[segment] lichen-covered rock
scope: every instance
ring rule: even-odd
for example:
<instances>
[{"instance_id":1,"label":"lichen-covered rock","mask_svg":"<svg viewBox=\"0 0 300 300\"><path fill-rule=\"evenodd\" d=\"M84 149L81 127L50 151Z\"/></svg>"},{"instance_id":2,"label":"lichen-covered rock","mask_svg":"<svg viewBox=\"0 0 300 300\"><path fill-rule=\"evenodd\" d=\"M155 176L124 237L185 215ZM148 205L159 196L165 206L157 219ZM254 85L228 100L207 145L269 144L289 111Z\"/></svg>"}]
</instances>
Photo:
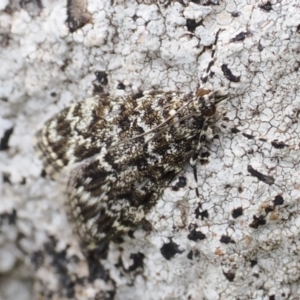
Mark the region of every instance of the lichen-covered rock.
<instances>
[{"instance_id":1,"label":"lichen-covered rock","mask_svg":"<svg viewBox=\"0 0 300 300\"><path fill-rule=\"evenodd\" d=\"M299 131L298 120L300 101L298 82L299 72L300 10L297 1L238 1L110 1L86 0L82 11L87 18L70 34L66 1L43 1L11 2L0 5L0 170L2 177L0 184L0 253L7 261L0 264L1 277L12 278L20 261L32 269L33 293L40 299L262 299L267 300L299 299L299 235L300 229L299 206ZM156 204L146 216L144 224L106 246L100 245L92 251L82 248L65 216L63 184L47 177L33 149L33 136L46 120L72 103L79 102L91 95L110 93L111 98L148 90L171 90L186 93L200 88L213 90L224 86L229 92L230 98L217 113L212 132L214 137L203 151L197 169L197 183L189 164L181 175L170 184ZM201 81L214 52L214 62L206 82ZM216 49L212 46L219 29L219 33Z\"/></svg>"}]
</instances>

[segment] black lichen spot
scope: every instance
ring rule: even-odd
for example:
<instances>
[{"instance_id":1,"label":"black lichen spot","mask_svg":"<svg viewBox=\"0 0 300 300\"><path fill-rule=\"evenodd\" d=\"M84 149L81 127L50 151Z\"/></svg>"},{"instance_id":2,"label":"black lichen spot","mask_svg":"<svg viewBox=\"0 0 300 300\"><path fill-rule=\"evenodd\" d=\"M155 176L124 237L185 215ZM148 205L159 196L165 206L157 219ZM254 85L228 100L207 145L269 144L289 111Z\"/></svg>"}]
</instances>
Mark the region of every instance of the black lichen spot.
<instances>
[{"instance_id":1,"label":"black lichen spot","mask_svg":"<svg viewBox=\"0 0 300 300\"><path fill-rule=\"evenodd\" d=\"M10 173L4 172L2 175L3 181L4 183L8 183L11 184L10 175L11 177Z\"/></svg>"},{"instance_id":2,"label":"black lichen spot","mask_svg":"<svg viewBox=\"0 0 300 300\"><path fill-rule=\"evenodd\" d=\"M194 19L187 19L186 22L186 24L188 31L193 32L194 32L197 26L196 25L196 20Z\"/></svg>"},{"instance_id":3,"label":"black lichen spot","mask_svg":"<svg viewBox=\"0 0 300 300\"><path fill-rule=\"evenodd\" d=\"M240 132L240 130L234 127L235 128L231 128L231 132L235 134Z\"/></svg>"},{"instance_id":4,"label":"black lichen spot","mask_svg":"<svg viewBox=\"0 0 300 300\"><path fill-rule=\"evenodd\" d=\"M271 295L270 297L269 295L269 300L276 300L275 297L275 295Z\"/></svg>"},{"instance_id":5,"label":"black lichen spot","mask_svg":"<svg viewBox=\"0 0 300 300\"><path fill-rule=\"evenodd\" d=\"M252 223L249 224L249 228L250 227L257 229L258 227L266 224L266 221L264 216L262 216L256 217L254 214Z\"/></svg>"},{"instance_id":6,"label":"black lichen spot","mask_svg":"<svg viewBox=\"0 0 300 300\"><path fill-rule=\"evenodd\" d=\"M198 22L197 23L195 19L187 19L186 22L186 24L188 31L193 33L198 26L201 25L202 21Z\"/></svg>"},{"instance_id":7,"label":"black lichen spot","mask_svg":"<svg viewBox=\"0 0 300 300\"><path fill-rule=\"evenodd\" d=\"M242 207L238 207L238 208L233 209L231 215L232 213L232 217L235 219L242 215L243 215L243 209Z\"/></svg>"},{"instance_id":8,"label":"black lichen spot","mask_svg":"<svg viewBox=\"0 0 300 300\"><path fill-rule=\"evenodd\" d=\"M71 61L69 59L65 59L63 62L63 64L60 68L60 70L64 72L67 68L69 65Z\"/></svg>"},{"instance_id":9,"label":"black lichen spot","mask_svg":"<svg viewBox=\"0 0 300 300\"><path fill-rule=\"evenodd\" d=\"M8 145L10 137L12 134L14 129L13 127L9 129L8 129L5 131L3 136L0 141L0 151L4 151L8 149L9 149L9 145Z\"/></svg>"},{"instance_id":10,"label":"black lichen spot","mask_svg":"<svg viewBox=\"0 0 300 300\"><path fill-rule=\"evenodd\" d=\"M97 79L92 82L93 86L93 95L96 95L104 93L104 85L105 87L108 83L107 73L100 71L95 71L94 73Z\"/></svg>"},{"instance_id":11,"label":"black lichen spot","mask_svg":"<svg viewBox=\"0 0 300 300\"><path fill-rule=\"evenodd\" d=\"M223 272L224 275L229 282L233 282L235 277L235 274L231 272L225 273L227 272Z\"/></svg>"},{"instance_id":12,"label":"black lichen spot","mask_svg":"<svg viewBox=\"0 0 300 300\"><path fill-rule=\"evenodd\" d=\"M296 31L299 33L300 31L300 23L297 27Z\"/></svg>"},{"instance_id":13,"label":"black lichen spot","mask_svg":"<svg viewBox=\"0 0 300 300\"><path fill-rule=\"evenodd\" d=\"M239 42L245 40L245 39L249 33L247 32L241 32L229 41L234 42Z\"/></svg>"},{"instance_id":14,"label":"black lichen spot","mask_svg":"<svg viewBox=\"0 0 300 300\"><path fill-rule=\"evenodd\" d=\"M206 210L203 211L198 214L201 216L201 220L204 220L204 218L207 218L208 220L209 216L208 211Z\"/></svg>"},{"instance_id":15,"label":"black lichen spot","mask_svg":"<svg viewBox=\"0 0 300 300\"><path fill-rule=\"evenodd\" d=\"M27 182L25 177L23 177L21 182L20 183L21 185L25 185L26 183Z\"/></svg>"},{"instance_id":16,"label":"black lichen spot","mask_svg":"<svg viewBox=\"0 0 300 300\"><path fill-rule=\"evenodd\" d=\"M270 1L269 1L266 3L258 6L261 8L261 9L267 12L270 12L272 9L272 5Z\"/></svg>"},{"instance_id":17,"label":"black lichen spot","mask_svg":"<svg viewBox=\"0 0 300 300\"><path fill-rule=\"evenodd\" d=\"M14 209L13 208L11 212L8 216L8 223L11 225L16 224L17 214L16 210Z\"/></svg>"},{"instance_id":18,"label":"black lichen spot","mask_svg":"<svg viewBox=\"0 0 300 300\"><path fill-rule=\"evenodd\" d=\"M130 258L133 260L133 264L125 271L128 272L132 272L139 268L142 268L142 270L144 266L144 262L143 261L145 257L143 253L137 252L139 253L132 253L130 256Z\"/></svg>"},{"instance_id":19,"label":"black lichen spot","mask_svg":"<svg viewBox=\"0 0 300 300\"><path fill-rule=\"evenodd\" d=\"M288 145L283 142L279 142L276 140L275 140L271 142L272 146L276 149L282 149L286 147L289 147L289 145Z\"/></svg>"},{"instance_id":20,"label":"black lichen spot","mask_svg":"<svg viewBox=\"0 0 300 300\"><path fill-rule=\"evenodd\" d=\"M193 252L191 249L190 251L187 255L187 257L188 259L193 260Z\"/></svg>"},{"instance_id":21,"label":"black lichen spot","mask_svg":"<svg viewBox=\"0 0 300 300\"><path fill-rule=\"evenodd\" d=\"M201 204L199 203L197 208L196 208L194 212L195 214L196 219L198 219L200 216L202 221L203 220L205 219L203 218L208 218L209 216L208 212L207 210L201 211Z\"/></svg>"},{"instance_id":22,"label":"black lichen spot","mask_svg":"<svg viewBox=\"0 0 300 300\"><path fill-rule=\"evenodd\" d=\"M250 262L252 269L256 264L257 266L257 260L253 259L254 260L250 260Z\"/></svg>"},{"instance_id":23,"label":"black lichen spot","mask_svg":"<svg viewBox=\"0 0 300 300\"><path fill-rule=\"evenodd\" d=\"M95 71L94 73L98 82L102 85L107 85L108 83L107 73L102 71Z\"/></svg>"},{"instance_id":24,"label":"black lichen spot","mask_svg":"<svg viewBox=\"0 0 300 300\"><path fill-rule=\"evenodd\" d=\"M192 229L188 235L187 238L190 240L196 241L198 240L202 240L206 238L205 234L204 234L200 231L196 231L196 229Z\"/></svg>"},{"instance_id":25,"label":"black lichen spot","mask_svg":"<svg viewBox=\"0 0 300 300\"><path fill-rule=\"evenodd\" d=\"M183 250L179 250L179 245L178 245L171 240L170 241L170 242L166 244L163 245L160 250L162 255L165 259L169 260L178 253L180 253L184 252Z\"/></svg>"},{"instance_id":26,"label":"black lichen spot","mask_svg":"<svg viewBox=\"0 0 300 300\"><path fill-rule=\"evenodd\" d=\"M117 86L117 89L122 90L126 89L125 88L125 87L124 83L120 82L119 82Z\"/></svg>"},{"instance_id":27,"label":"black lichen spot","mask_svg":"<svg viewBox=\"0 0 300 300\"><path fill-rule=\"evenodd\" d=\"M224 75L229 81L234 82L240 82L240 76L237 76L233 75L231 71L226 64L223 64L221 67L222 70Z\"/></svg>"},{"instance_id":28,"label":"black lichen spot","mask_svg":"<svg viewBox=\"0 0 300 300\"><path fill-rule=\"evenodd\" d=\"M249 139L253 139L256 137L254 135L246 134L247 133L242 133L244 137L245 137Z\"/></svg>"},{"instance_id":29,"label":"black lichen spot","mask_svg":"<svg viewBox=\"0 0 300 300\"><path fill-rule=\"evenodd\" d=\"M282 196L281 195L277 195L277 197L276 195L273 201L274 205L275 206L282 205L284 202L284 200Z\"/></svg>"},{"instance_id":30,"label":"black lichen spot","mask_svg":"<svg viewBox=\"0 0 300 300\"><path fill-rule=\"evenodd\" d=\"M12 225L16 224L17 217L17 213L15 209L11 209L13 210L9 213L4 213L0 214L0 226L4 224L8 225Z\"/></svg>"},{"instance_id":31,"label":"black lichen spot","mask_svg":"<svg viewBox=\"0 0 300 300\"><path fill-rule=\"evenodd\" d=\"M51 92L50 95L52 97L56 97L57 95L57 93L55 92Z\"/></svg>"},{"instance_id":32,"label":"black lichen spot","mask_svg":"<svg viewBox=\"0 0 300 300\"><path fill-rule=\"evenodd\" d=\"M45 170L46 169L42 169L42 171L40 175L41 177L45 178L47 174Z\"/></svg>"},{"instance_id":33,"label":"black lichen spot","mask_svg":"<svg viewBox=\"0 0 300 300\"><path fill-rule=\"evenodd\" d=\"M33 252L33 254L31 256L31 261L35 269L35 270L39 269L42 265L44 261L44 253L41 251L35 251L37 252Z\"/></svg>"},{"instance_id":34,"label":"black lichen spot","mask_svg":"<svg viewBox=\"0 0 300 300\"><path fill-rule=\"evenodd\" d=\"M228 236L222 235L221 239L220 237L220 242L223 243L227 244L231 243L235 243L235 241Z\"/></svg>"},{"instance_id":35,"label":"black lichen spot","mask_svg":"<svg viewBox=\"0 0 300 300\"><path fill-rule=\"evenodd\" d=\"M250 165L249 164L247 169L248 171L251 175L251 176L255 177L259 180L269 185L272 185L275 181L275 179L273 177L265 175L261 173L256 170Z\"/></svg>"},{"instance_id":36,"label":"black lichen spot","mask_svg":"<svg viewBox=\"0 0 300 300\"><path fill-rule=\"evenodd\" d=\"M241 187L239 187L238 190L239 193L242 193L243 192L243 188Z\"/></svg>"},{"instance_id":37,"label":"black lichen spot","mask_svg":"<svg viewBox=\"0 0 300 300\"><path fill-rule=\"evenodd\" d=\"M231 13L232 17L234 17L235 18L240 16L240 13L238 12L233 12Z\"/></svg>"},{"instance_id":38,"label":"black lichen spot","mask_svg":"<svg viewBox=\"0 0 300 300\"><path fill-rule=\"evenodd\" d=\"M178 179L177 183L173 186L172 185L172 189L173 191L177 191L181 188L185 187L187 182L186 178L183 176L179 176Z\"/></svg>"},{"instance_id":39,"label":"black lichen spot","mask_svg":"<svg viewBox=\"0 0 300 300\"><path fill-rule=\"evenodd\" d=\"M219 0L194 0L190 1L196 4L199 4L205 6L213 6L220 5Z\"/></svg>"},{"instance_id":40,"label":"black lichen spot","mask_svg":"<svg viewBox=\"0 0 300 300\"><path fill-rule=\"evenodd\" d=\"M264 47L262 46L260 42L259 42L257 46L258 51L261 51L259 52L263 51Z\"/></svg>"},{"instance_id":41,"label":"black lichen spot","mask_svg":"<svg viewBox=\"0 0 300 300\"><path fill-rule=\"evenodd\" d=\"M267 142L268 140L264 138L258 138L258 140L263 142Z\"/></svg>"},{"instance_id":42,"label":"black lichen spot","mask_svg":"<svg viewBox=\"0 0 300 300\"><path fill-rule=\"evenodd\" d=\"M11 42L12 38L8 33L3 33L1 34L0 32L0 45L2 49L3 47L3 49L9 46L10 44L10 40ZM5 101L5 99L8 99L4 97L5 98L0 98L0 100Z\"/></svg>"}]
</instances>

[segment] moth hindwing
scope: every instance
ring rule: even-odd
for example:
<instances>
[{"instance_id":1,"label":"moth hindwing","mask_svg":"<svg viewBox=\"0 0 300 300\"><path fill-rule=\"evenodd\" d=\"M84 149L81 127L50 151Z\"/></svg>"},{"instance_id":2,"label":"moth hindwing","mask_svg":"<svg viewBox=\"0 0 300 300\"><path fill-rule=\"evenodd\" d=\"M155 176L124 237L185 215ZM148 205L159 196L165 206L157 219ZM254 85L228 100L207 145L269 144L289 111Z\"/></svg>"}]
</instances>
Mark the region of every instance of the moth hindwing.
<instances>
[{"instance_id":1,"label":"moth hindwing","mask_svg":"<svg viewBox=\"0 0 300 300\"><path fill-rule=\"evenodd\" d=\"M201 89L196 93L164 92L156 91L137 96L119 97L115 98L107 96L89 98L79 103L73 104L49 120L37 134L37 149L46 171L49 175L55 178L70 166L75 165L68 179L67 190L67 205L69 214L75 225L77 232L85 244L94 245L108 242L135 228L148 212L154 206L164 190L189 161L195 163L198 155L206 141L206 132L215 113L217 104L228 96L224 88L214 91Z\"/></svg>"}]
</instances>

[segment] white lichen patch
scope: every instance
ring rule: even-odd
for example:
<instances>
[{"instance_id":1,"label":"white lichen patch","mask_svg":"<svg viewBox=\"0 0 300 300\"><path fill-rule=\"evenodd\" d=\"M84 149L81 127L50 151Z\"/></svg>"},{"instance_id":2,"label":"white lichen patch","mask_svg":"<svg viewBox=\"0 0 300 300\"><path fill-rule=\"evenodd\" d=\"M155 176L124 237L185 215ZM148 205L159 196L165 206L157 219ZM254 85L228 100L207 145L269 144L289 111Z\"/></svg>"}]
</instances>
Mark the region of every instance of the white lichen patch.
<instances>
[{"instance_id":1,"label":"white lichen patch","mask_svg":"<svg viewBox=\"0 0 300 300\"><path fill-rule=\"evenodd\" d=\"M86 23L71 34L67 25L67 2L44 0L40 9L40 1L27 1L25 5L5 1L0 8L0 140L0 169L1 173L0 194L0 252L10 256L7 264L2 264L1 275L6 274L21 260L35 267L34 292L42 299L254 299L299 299L299 196L299 90L298 86L299 70L298 56L300 40L299 31L300 12L297 1L238 1L111 1L87 0L78 11L91 17ZM76 235L72 235L62 203L64 197L60 185L45 177L39 178L43 167L34 154L31 139L45 121L71 104L80 102L93 92L97 97L108 92L112 98L146 90L196 91L199 87L214 90L224 86L231 96L216 112L211 141L206 147L197 168L197 183L189 166L170 184L156 204L146 216L146 222L105 249L100 245L97 253L88 253L80 248ZM205 84L201 80L213 53L212 45L220 29L211 75ZM197 197L195 187L200 191Z\"/></svg>"}]
</instances>

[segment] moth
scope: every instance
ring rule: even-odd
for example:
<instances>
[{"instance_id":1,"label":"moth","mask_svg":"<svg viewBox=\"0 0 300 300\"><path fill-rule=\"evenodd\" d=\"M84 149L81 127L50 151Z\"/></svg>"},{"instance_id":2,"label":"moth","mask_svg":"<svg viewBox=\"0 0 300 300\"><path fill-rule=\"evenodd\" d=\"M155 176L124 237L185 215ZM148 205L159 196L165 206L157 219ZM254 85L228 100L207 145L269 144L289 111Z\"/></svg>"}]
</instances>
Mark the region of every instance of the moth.
<instances>
[{"instance_id":1,"label":"moth","mask_svg":"<svg viewBox=\"0 0 300 300\"><path fill-rule=\"evenodd\" d=\"M194 93L152 91L124 97L98 96L86 99L79 103L75 103L50 119L37 134L37 149L46 171L52 178L58 178L66 169L70 169L66 189L67 199L66 203L69 214L82 241L91 247L114 240L130 230L135 229L158 200L166 188L183 169L188 162L195 166L198 156L206 142L208 129L213 121L218 104L229 95L223 87L214 91L201 89Z\"/></svg>"}]
</instances>

